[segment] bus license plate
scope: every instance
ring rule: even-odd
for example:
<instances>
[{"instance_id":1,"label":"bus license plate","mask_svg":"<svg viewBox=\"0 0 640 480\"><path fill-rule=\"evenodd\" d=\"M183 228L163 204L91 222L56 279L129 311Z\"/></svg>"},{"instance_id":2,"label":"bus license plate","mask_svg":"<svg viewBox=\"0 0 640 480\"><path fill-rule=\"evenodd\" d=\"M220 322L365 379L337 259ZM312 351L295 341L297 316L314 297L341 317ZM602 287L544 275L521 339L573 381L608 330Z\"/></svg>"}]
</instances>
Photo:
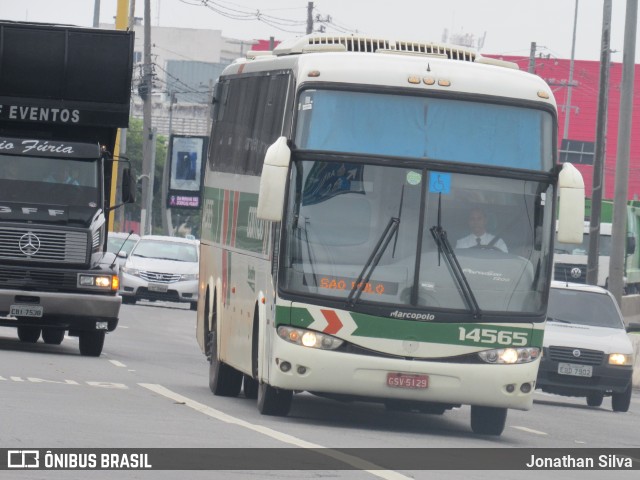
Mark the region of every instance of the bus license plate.
<instances>
[{"instance_id":1,"label":"bus license plate","mask_svg":"<svg viewBox=\"0 0 640 480\"><path fill-rule=\"evenodd\" d=\"M567 375L583 377L592 377L592 373L593 367L589 366L567 363L559 363L558 368L558 373L563 375Z\"/></svg>"},{"instance_id":2,"label":"bus license plate","mask_svg":"<svg viewBox=\"0 0 640 480\"><path fill-rule=\"evenodd\" d=\"M428 375L413 374L409 374L393 372L389 372L387 375L387 386L395 388L424 389L428 388Z\"/></svg>"},{"instance_id":3,"label":"bus license plate","mask_svg":"<svg viewBox=\"0 0 640 480\"><path fill-rule=\"evenodd\" d=\"M36 305L10 305L10 315L17 317L37 317L39 318L43 316L43 307Z\"/></svg>"},{"instance_id":4,"label":"bus license plate","mask_svg":"<svg viewBox=\"0 0 640 480\"><path fill-rule=\"evenodd\" d=\"M165 284L149 283L148 287L149 291L156 292L167 292L169 286Z\"/></svg>"}]
</instances>

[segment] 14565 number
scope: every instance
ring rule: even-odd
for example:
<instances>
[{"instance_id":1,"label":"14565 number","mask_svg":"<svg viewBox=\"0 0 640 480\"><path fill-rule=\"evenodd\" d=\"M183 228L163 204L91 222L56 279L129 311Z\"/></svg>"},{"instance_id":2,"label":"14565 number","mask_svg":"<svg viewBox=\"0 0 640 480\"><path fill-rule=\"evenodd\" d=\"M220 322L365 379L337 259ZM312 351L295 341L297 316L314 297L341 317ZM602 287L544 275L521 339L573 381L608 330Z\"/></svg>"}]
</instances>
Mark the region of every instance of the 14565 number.
<instances>
[{"instance_id":1,"label":"14565 number","mask_svg":"<svg viewBox=\"0 0 640 480\"><path fill-rule=\"evenodd\" d=\"M523 346L527 345L528 335L526 332L516 332L484 328L474 328L468 331L463 327L459 327L459 340L461 341L470 340L477 343L497 344L502 345Z\"/></svg>"}]
</instances>

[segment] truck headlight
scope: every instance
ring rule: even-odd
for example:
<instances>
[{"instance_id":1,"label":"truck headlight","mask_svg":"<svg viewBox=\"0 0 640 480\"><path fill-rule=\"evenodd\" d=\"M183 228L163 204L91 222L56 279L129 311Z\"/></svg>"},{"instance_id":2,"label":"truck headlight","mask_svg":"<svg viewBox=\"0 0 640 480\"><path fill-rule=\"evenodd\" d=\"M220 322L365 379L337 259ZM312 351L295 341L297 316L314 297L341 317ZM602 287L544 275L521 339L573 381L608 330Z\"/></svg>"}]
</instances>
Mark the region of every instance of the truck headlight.
<instances>
[{"instance_id":1,"label":"truck headlight","mask_svg":"<svg viewBox=\"0 0 640 480\"><path fill-rule=\"evenodd\" d=\"M110 290L118 290L119 286L119 277L116 275L105 275L83 274L78 274L78 287L82 288L82 287L86 288Z\"/></svg>"},{"instance_id":2,"label":"truck headlight","mask_svg":"<svg viewBox=\"0 0 640 480\"><path fill-rule=\"evenodd\" d=\"M628 354L613 353L609 355L609 359L608 363L612 365L617 365L622 366L627 365L631 365L633 361L632 355Z\"/></svg>"},{"instance_id":3,"label":"truck headlight","mask_svg":"<svg viewBox=\"0 0 640 480\"><path fill-rule=\"evenodd\" d=\"M509 348L495 349L478 352L478 356L487 363L496 364L511 364L528 363L536 360L540 355L540 349L536 347L519 347L517 348Z\"/></svg>"},{"instance_id":4,"label":"truck headlight","mask_svg":"<svg viewBox=\"0 0 640 480\"><path fill-rule=\"evenodd\" d=\"M343 344L343 340L315 331L291 327L285 326L280 326L277 330L279 337L291 343L307 347L328 350L334 350Z\"/></svg>"}]
</instances>

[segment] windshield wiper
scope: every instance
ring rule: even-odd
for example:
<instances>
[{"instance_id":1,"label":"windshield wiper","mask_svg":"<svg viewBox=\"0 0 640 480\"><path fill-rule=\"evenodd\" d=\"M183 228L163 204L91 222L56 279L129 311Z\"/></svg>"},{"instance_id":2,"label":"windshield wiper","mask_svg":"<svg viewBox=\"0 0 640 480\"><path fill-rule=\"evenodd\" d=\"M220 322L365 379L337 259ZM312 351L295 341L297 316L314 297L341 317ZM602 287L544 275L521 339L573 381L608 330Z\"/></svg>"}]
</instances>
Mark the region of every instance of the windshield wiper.
<instances>
[{"instance_id":1,"label":"windshield wiper","mask_svg":"<svg viewBox=\"0 0 640 480\"><path fill-rule=\"evenodd\" d=\"M359 299L366 285L369 281L373 272L379 263L381 258L399 227L400 219L396 217L391 217L370 256L365 264L347 298L347 305L352 308Z\"/></svg>"},{"instance_id":2,"label":"windshield wiper","mask_svg":"<svg viewBox=\"0 0 640 480\"><path fill-rule=\"evenodd\" d=\"M443 229L441 223L441 194L439 194L438 205L437 225L430 228L430 230L438 248L438 252L439 256L443 254L458 285L458 287L475 318L480 318L482 313L476 299L465 275L459 263L456 255L448 239L446 230Z\"/></svg>"}]
</instances>

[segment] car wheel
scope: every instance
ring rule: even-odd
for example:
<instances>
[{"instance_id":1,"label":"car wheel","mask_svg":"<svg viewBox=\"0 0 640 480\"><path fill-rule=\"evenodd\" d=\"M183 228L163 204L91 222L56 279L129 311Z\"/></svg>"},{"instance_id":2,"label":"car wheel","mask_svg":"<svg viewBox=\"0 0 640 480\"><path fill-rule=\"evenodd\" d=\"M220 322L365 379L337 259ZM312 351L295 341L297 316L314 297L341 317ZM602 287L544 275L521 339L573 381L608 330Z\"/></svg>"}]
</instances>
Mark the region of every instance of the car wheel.
<instances>
[{"instance_id":1,"label":"car wheel","mask_svg":"<svg viewBox=\"0 0 640 480\"><path fill-rule=\"evenodd\" d=\"M289 390L275 388L265 383L261 383L258 387L257 398L257 404L259 412L264 415L283 416L287 416L289 412L292 403L293 391Z\"/></svg>"},{"instance_id":2,"label":"car wheel","mask_svg":"<svg viewBox=\"0 0 640 480\"><path fill-rule=\"evenodd\" d=\"M479 406L471 405L471 427L473 432L477 434L499 436L503 431L506 423L507 409L504 408Z\"/></svg>"},{"instance_id":3,"label":"car wheel","mask_svg":"<svg viewBox=\"0 0 640 480\"><path fill-rule=\"evenodd\" d=\"M84 331L79 333L79 347L81 355L88 356L99 357L102 351L104 343L105 335L105 331Z\"/></svg>"},{"instance_id":4,"label":"car wheel","mask_svg":"<svg viewBox=\"0 0 640 480\"><path fill-rule=\"evenodd\" d=\"M603 392L597 392L587 395L587 398L586 396L587 405L593 407L598 407L602 405L604 394Z\"/></svg>"},{"instance_id":5,"label":"car wheel","mask_svg":"<svg viewBox=\"0 0 640 480\"><path fill-rule=\"evenodd\" d=\"M21 342L28 343L36 343L39 338L41 333L41 329L37 327L27 326L19 326L17 329L18 337Z\"/></svg>"},{"instance_id":6,"label":"car wheel","mask_svg":"<svg viewBox=\"0 0 640 480\"><path fill-rule=\"evenodd\" d=\"M614 392L612 394L612 410L615 412L627 412L629 409L632 391L632 385L630 384L625 391L620 393Z\"/></svg>"},{"instance_id":7,"label":"car wheel","mask_svg":"<svg viewBox=\"0 0 640 480\"><path fill-rule=\"evenodd\" d=\"M61 329L47 328L42 329L42 338L46 344L57 345L61 344L64 338L65 330Z\"/></svg>"}]
</instances>

